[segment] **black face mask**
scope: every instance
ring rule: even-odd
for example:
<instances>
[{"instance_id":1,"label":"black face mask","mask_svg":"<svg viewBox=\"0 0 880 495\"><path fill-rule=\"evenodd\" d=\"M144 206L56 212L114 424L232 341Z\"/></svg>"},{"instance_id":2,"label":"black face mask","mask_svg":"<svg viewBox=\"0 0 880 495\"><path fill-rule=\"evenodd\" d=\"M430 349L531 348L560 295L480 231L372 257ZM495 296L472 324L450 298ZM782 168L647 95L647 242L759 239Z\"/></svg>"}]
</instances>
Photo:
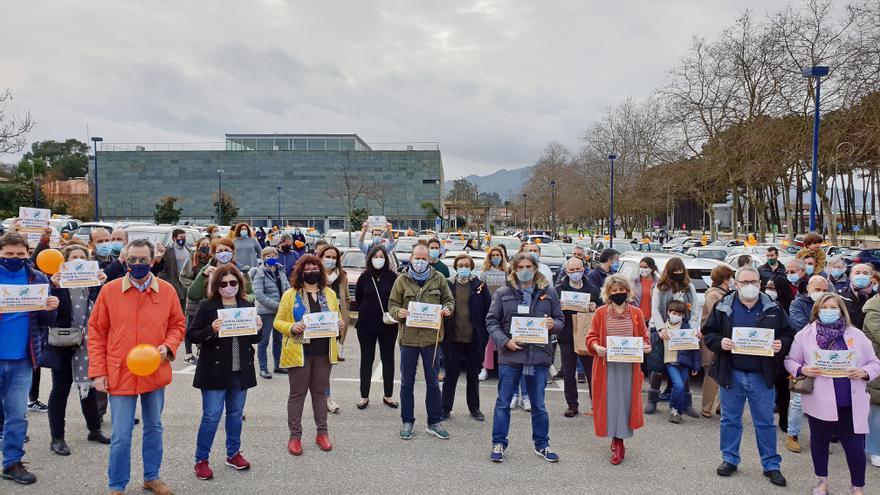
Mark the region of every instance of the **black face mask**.
<instances>
[{"instance_id":1,"label":"black face mask","mask_svg":"<svg viewBox=\"0 0 880 495\"><path fill-rule=\"evenodd\" d=\"M621 305L625 303L627 299L628 295L627 293L616 293L610 295L609 298L613 303L617 305Z\"/></svg>"},{"instance_id":2,"label":"black face mask","mask_svg":"<svg viewBox=\"0 0 880 495\"><path fill-rule=\"evenodd\" d=\"M679 282L683 282L684 280L685 274L683 273L672 273L670 277L673 280Z\"/></svg>"},{"instance_id":3,"label":"black face mask","mask_svg":"<svg viewBox=\"0 0 880 495\"><path fill-rule=\"evenodd\" d=\"M205 255L209 254L210 250L210 247L208 246L202 246L198 249L201 254Z\"/></svg>"},{"instance_id":4,"label":"black face mask","mask_svg":"<svg viewBox=\"0 0 880 495\"><path fill-rule=\"evenodd\" d=\"M282 245L281 248L282 252L287 253L289 253L291 250L291 246L287 245Z\"/></svg>"},{"instance_id":5,"label":"black face mask","mask_svg":"<svg viewBox=\"0 0 880 495\"><path fill-rule=\"evenodd\" d=\"M304 272L303 277L304 282L311 285L318 284L321 279L321 272Z\"/></svg>"}]
</instances>

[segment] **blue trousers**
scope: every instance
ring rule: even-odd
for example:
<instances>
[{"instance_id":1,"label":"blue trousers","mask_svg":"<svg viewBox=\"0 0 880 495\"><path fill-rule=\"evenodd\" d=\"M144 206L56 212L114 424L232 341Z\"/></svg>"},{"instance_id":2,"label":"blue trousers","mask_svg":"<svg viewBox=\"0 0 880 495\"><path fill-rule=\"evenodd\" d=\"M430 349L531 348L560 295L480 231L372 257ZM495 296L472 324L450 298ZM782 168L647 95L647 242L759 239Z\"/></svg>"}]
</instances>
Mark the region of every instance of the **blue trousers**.
<instances>
[{"instance_id":1,"label":"blue trousers","mask_svg":"<svg viewBox=\"0 0 880 495\"><path fill-rule=\"evenodd\" d=\"M3 421L0 425L3 441L3 460L2 464L4 468L21 461L24 455L24 441L28 427L27 414L28 394L32 383L33 370L30 360L26 358L17 360L0 360L0 407L3 413Z\"/></svg>"},{"instance_id":2,"label":"blue trousers","mask_svg":"<svg viewBox=\"0 0 880 495\"><path fill-rule=\"evenodd\" d=\"M163 455L163 430L161 416L164 405L164 387L141 395L108 395L112 418L112 430L108 469L109 489L124 492L131 476L131 439L138 396L141 400L143 433L142 450L144 469L144 481L158 479Z\"/></svg>"},{"instance_id":3,"label":"blue trousers","mask_svg":"<svg viewBox=\"0 0 880 495\"><path fill-rule=\"evenodd\" d=\"M723 461L739 466L740 460L739 452L742 433L742 419L745 403L748 401L753 422L763 471L779 470L782 458L776 451L776 434L774 422L775 390L773 386L767 386L760 372L747 372L734 369L732 373L732 382L729 388L720 387L721 412L720 443Z\"/></svg>"},{"instance_id":4,"label":"blue trousers","mask_svg":"<svg viewBox=\"0 0 880 495\"><path fill-rule=\"evenodd\" d=\"M428 417L428 425L433 425L441 422L442 408L442 401L437 372L437 366L434 353L434 346L420 347L400 346L401 387L400 398L401 419L403 423L415 423L414 408L414 389L416 369L420 357L421 357L427 390L425 401Z\"/></svg>"},{"instance_id":5,"label":"blue trousers","mask_svg":"<svg viewBox=\"0 0 880 495\"><path fill-rule=\"evenodd\" d=\"M493 419L492 445L500 443L507 449L508 443L508 435L511 417L510 403L522 377L524 377L531 404L532 437L535 448L539 450L549 446L549 419L544 401L544 397L547 378L548 367L534 367L534 374L530 376L524 375L522 365L499 365L498 372L499 377L498 390Z\"/></svg>"},{"instance_id":6,"label":"blue trousers","mask_svg":"<svg viewBox=\"0 0 880 495\"><path fill-rule=\"evenodd\" d=\"M210 452L219 423L225 407L226 413L225 424L227 457L230 458L239 452L241 444L242 416L248 390L241 388L241 372L235 372L228 389L214 390L202 389L203 411L197 438L197 445L195 455L195 461L208 460Z\"/></svg>"}]
</instances>

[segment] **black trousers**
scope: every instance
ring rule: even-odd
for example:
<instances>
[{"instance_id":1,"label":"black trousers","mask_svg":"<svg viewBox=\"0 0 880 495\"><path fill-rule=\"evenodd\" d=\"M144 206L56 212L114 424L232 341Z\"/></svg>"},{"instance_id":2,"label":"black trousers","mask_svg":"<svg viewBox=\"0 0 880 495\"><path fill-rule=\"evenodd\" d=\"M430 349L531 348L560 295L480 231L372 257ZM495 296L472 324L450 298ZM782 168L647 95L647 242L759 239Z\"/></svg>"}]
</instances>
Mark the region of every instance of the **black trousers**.
<instances>
[{"instance_id":1,"label":"black trousers","mask_svg":"<svg viewBox=\"0 0 880 495\"><path fill-rule=\"evenodd\" d=\"M479 351L479 347L470 342L466 343L454 342L447 348L448 352L445 356L445 362L446 376L442 385L442 409L447 413L452 410L454 401L457 382L462 370L466 373L466 393L468 409L472 412L480 411L479 396L479 374L482 366L483 356Z\"/></svg>"},{"instance_id":2,"label":"black trousers","mask_svg":"<svg viewBox=\"0 0 880 495\"><path fill-rule=\"evenodd\" d=\"M593 356L579 356L575 352L573 343L564 343L560 342L559 345L560 350L565 399L569 407L579 408L576 374L577 361L580 360L586 376L588 384L588 389L591 398Z\"/></svg>"},{"instance_id":3,"label":"black trousers","mask_svg":"<svg viewBox=\"0 0 880 495\"><path fill-rule=\"evenodd\" d=\"M788 375L784 373L777 373L775 384L776 406L779 417L777 425L783 433L787 432L788 424L788 415L790 395Z\"/></svg>"},{"instance_id":4,"label":"black trousers","mask_svg":"<svg viewBox=\"0 0 880 495\"><path fill-rule=\"evenodd\" d=\"M395 369L395 358L394 353L397 336L397 332L384 330L376 331L358 329L357 333L361 352L360 373L360 390L362 398L369 398L373 365L375 358L377 342L378 344L382 368L384 396L390 398L393 394Z\"/></svg>"},{"instance_id":5,"label":"black trousers","mask_svg":"<svg viewBox=\"0 0 880 495\"><path fill-rule=\"evenodd\" d=\"M36 402L39 398L39 393L41 374L41 368L38 367L33 371L31 387L29 393L29 402Z\"/></svg>"},{"instance_id":6,"label":"black trousers","mask_svg":"<svg viewBox=\"0 0 880 495\"><path fill-rule=\"evenodd\" d=\"M65 435L65 418L68 399L73 383L72 359L75 351L71 348L68 353L67 349L62 356L60 369L52 369L52 388L49 396L48 407L49 426L52 439L63 439ZM83 414L86 420L88 430L92 432L100 430L101 424L101 417L98 406L97 391L92 387L86 396L80 401Z\"/></svg>"}]
</instances>

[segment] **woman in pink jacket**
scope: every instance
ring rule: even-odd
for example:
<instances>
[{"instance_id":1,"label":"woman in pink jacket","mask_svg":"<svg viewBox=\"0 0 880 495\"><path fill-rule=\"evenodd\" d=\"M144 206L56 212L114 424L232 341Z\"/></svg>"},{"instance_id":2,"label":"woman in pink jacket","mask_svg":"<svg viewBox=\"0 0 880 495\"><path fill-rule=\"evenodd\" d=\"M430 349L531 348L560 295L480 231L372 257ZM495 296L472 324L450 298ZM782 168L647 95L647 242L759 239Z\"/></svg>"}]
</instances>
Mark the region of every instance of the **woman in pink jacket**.
<instances>
[{"instance_id":1,"label":"woman in pink jacket","mask_svg":"<svg viewBox=\"0 0 880 495\"><path fill-rule=\"evenodd\" d=\"M785 360L785 366L791 375L814 377L813 392L802 396L803 411L808 417L810 428L810 447L815 473L819 479L812 491L812 495L824 495L828 493L828 463L829 443L833 433L837 433L844 449L851 479L851 494L864 495L866 462L865 449L865 438L868 431L869 396L866 390L866 384L880 375L880 361L876 356L871 343L862 331L852 326L843 300L835 293L826 293L814 304L809 325L797 333L789 354ZM855 366L845 369L840 377L827 377L818 365L817 359L832 361L839 358L846 359L848 351L854 351ZM841 351L838 355L821 351Z\"/></svg>"}]
</instances>

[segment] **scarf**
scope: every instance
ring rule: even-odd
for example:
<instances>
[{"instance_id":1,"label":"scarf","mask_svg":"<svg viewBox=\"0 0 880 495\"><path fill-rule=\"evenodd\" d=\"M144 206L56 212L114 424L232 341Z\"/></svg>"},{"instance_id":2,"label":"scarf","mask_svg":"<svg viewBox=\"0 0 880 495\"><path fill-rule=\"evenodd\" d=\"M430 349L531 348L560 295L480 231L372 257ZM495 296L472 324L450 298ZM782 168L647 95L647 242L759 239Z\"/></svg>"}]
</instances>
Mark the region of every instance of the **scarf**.
<instances>
[{"instance_id":1,"label":"scarf","mask_svg":"<svg viewBox=\"0 0 880 495\"><path fill-rule=\"evenodd\" d=\"M69 293L71 301L71 327L81 327L85 329L83 341L76 349L71 363L74 383L77 387L81 400L89 393L89 389L93 386L93 382L89 379L88 372L89 361L88 358L88 327L87 323L92 307L92 303L89 298L89 288L69 288Z\"/></svg>"},{"instance_id":2,"label":"scarf","mask_svg":"<svg viewBox=\"0 0 880 495\"><path fill-rule=\"evenodd\" d=\"M819 320L816 321L817 336L816 336L818 347L823 350L848 350L845 342L841 343L845 331L847 327L845 319L841 317L835 322L827 326Z\"/></svg>"},{"instance_id":3,"label":"scarf","mask_svg":"<svg viewBox=\"0 0 880 495\"><path fill-rule=\"evenodd\" d=\"M532 302L535 289L535 285L534 283L528 287L523 287L518 284L518 288L522 295L522 300L524 305L528 305L530 308ZM532 376L536 373L533 365L523 365L523 374L527 376Z\"/></svg>"},{"instance_id":4,"label":"scarf","mask_svg":"<svg viewBox=\"0 0 880 495\"><path fill-rule=\"evenodd\" d=\"M407 271L408 276L414 280L418 282L425 282L430 278L431 272L430 265L427 269L420 273L413 270L411 266Z\"/></svg>"}]
</instances>

